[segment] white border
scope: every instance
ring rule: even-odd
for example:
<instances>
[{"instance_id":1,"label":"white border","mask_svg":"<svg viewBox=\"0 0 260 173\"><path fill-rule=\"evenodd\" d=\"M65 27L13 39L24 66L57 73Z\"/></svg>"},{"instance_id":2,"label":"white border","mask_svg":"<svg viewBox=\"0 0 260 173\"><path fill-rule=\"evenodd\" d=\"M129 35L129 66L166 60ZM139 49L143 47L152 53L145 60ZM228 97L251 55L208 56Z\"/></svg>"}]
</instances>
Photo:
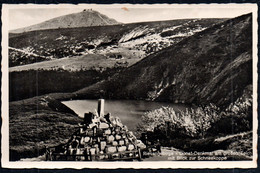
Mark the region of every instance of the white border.
<instances>
[{"instance_id":1,"label":"white border","mask_svg":"<svg viewBox=\"0 0 260 173\"><path fill-rule=\"evenodd\" d=\"M97 168L101 169L108 168L112 169L119 168L257 168L257 130L258 126L257 113L257 78L258 80L257 67L258 60L257 53L257 32L258 28L257 21L257 4L194 4L190 5L186 4L152 4L146 5L119 4L107 5L85 4L74 5L72 4L45 5L25 4L11 5L9 4L3 4L2 9L2 81L2 121L2 156L1 160L3 168L74 168L78 169L85 168ZM8 84L8 28L8 10L18 8L48 8L52 7L65 8L109 8L113 7L118 8L124 7L129 8L190 8L221 8L219 7L227 8L227 6L231 8L242 8L240 7L252 8L253 14L253 160L251 161L167 161L133 162L9 162L9 121Z\"/></svg>"}]
</instances>

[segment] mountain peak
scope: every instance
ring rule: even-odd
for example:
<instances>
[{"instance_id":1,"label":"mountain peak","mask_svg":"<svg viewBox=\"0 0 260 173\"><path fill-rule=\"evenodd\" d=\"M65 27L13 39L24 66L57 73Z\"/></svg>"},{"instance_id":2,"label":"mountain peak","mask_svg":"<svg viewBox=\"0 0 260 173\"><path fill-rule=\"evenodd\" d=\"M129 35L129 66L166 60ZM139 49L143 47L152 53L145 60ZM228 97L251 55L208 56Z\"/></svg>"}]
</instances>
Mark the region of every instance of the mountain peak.
<instances>
[{"instance_id":1,"label":"mountain peak","mask_svg":"<svg viewBox=\"0 0 260 173\"><path fill-rule=\"evenodd\" d=\"M94 10L90 9L85 9L79 13L75 13L62 16L51 19L41 23L22 28L14 30L11 30L10 33L19 33L31 31L42 30L50 29L69 28L85 27L96 26L114 25L119 24L121 24L114 19L110 18L109 17Z\"/></svg>"}]
</instances>

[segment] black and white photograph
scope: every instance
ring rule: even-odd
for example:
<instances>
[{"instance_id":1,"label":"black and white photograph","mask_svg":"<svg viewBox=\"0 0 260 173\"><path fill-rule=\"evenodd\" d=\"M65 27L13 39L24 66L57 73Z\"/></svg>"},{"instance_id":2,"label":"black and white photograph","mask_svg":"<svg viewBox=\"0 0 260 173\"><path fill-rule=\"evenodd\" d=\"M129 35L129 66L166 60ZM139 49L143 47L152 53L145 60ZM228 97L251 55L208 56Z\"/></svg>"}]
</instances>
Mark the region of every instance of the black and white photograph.
<instances>
[{"instance_id":1,"label":"black and white photograph","mask_svg":"<svg viewBox=\"0 0 260 173\"><path fill-rule=\"evenodd\" d=\"M4 4L2 8L2 128L2 165L6 167L29 168L136 168L251 168L257 166L257 31L257 4L195 4L191 5L163 4L142 5L122 4L99 5L95 4L60 4L52 5L18 4L14 5Z\"/></svg>"}]
</instances>

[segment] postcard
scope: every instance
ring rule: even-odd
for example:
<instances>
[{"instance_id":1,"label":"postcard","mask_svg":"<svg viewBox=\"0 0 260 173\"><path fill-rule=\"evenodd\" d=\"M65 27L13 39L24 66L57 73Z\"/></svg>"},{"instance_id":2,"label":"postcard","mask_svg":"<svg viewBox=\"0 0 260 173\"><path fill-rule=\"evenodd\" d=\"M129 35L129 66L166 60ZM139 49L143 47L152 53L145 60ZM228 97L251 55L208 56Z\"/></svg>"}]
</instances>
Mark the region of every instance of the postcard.
<instances>
[{"instance_id":1,"label":"postcard","mask_svg":"<svg viewBox=\"0 0 260 173\"><path fill-rule=\"evenodd\" d=\"M2 166L6 168L108 168L113 169L122 168L257 168L257 59L257 4L229 4L149 4L111 4L107 5L89 4L51 4L47 5L25 4L3 4L2 9L2 121Z\"/></svg>"}]
</instances>

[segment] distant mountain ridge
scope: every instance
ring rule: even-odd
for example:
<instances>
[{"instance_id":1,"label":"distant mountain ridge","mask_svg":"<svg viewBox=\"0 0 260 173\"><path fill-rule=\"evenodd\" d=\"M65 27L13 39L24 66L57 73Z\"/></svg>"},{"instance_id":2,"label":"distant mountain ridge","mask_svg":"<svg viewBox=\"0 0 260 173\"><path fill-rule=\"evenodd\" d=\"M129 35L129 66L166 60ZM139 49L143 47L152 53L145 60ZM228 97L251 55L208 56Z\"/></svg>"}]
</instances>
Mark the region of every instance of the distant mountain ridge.
<instances>
[{"instance_id":1,"label":"distant mountain ridge","mask_svg":"<svg viewBox=\"0 0 260 173\"><path fill-rule=\"evenodd\" d=\"M246 87L252 84L252 14L247 14L224 22L211 27L201 32L196 33L192 36L188 37L177 44L164 49L148 56L119 74L117 74L105 81L102 81L89 87L83 89L75 93L78 98L99 98L101 97L113 99L141 99L173 102L178 103L193 103L198 105L203 104L214 103L220 106L230 103L240 97Z\"/></svg>"},{"instance_id":2,"label":"distant mountain ridge","mask_svg":"<svg viewBox=\"0 0 260 173\"><path fill-rule=\"evenodd\" d=\"M22 33L9 33L9 67L20 66L33 63L69 57L92 54L99 54L102 56L108 57L108 59L112 59L118 55L122 61L127 61L131 65L137 61L147 56L164 48L177 43L183 39L203 30L215 24L225 21L227 19L179 19L181 20L160 21L125 24L87 27L40 30ZM117 60L113 62L121 61L117 59Z\"/></svg>"},{"instance_id":3,"label":"distant mountain ridge","mask_svg":"<svg viewBox=\"0 0 260 173\"><path fill-rule=\"evenodd\" d=\"M19 33L31 31L42 30L50 29L67 28L87 27L92 26L99 26L112 25L121 24L114 19L110 18L105 15L91 9L87 9L89 10L83 10L82 12L70 14L54 18L41 23L22 28L9 31L11 32L9 33Z\"/></svg>"}]
</instances>

